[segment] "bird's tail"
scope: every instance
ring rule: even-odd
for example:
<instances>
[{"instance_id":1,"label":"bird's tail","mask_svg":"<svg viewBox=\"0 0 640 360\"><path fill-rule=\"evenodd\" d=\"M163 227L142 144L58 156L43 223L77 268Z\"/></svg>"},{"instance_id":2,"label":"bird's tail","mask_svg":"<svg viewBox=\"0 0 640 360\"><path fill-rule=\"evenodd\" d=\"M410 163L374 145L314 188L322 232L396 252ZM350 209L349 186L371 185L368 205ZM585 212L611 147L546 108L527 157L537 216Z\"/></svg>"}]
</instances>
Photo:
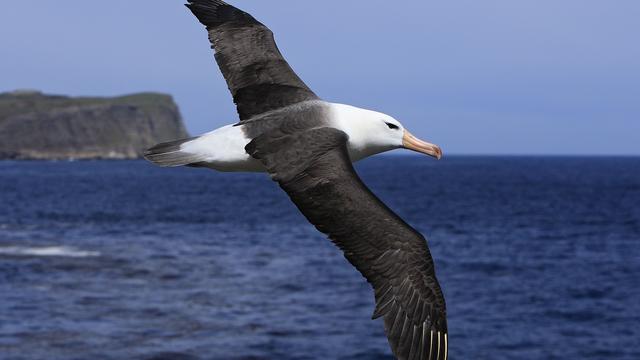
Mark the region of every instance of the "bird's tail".
<instances>
[{"instance_id":1,"label":"bird's tail","mask_svg":"<svg viewBox=\"0 0 640 360\"><path fill-rule=\"evenodd\" d=\"M159 166L164 167L193 166L205 161L206 157L204 155L185 151L185 145L199 138L194 136L194 138L182 139L158 144L147 150L144 154L145 159Z\"/></svg>"}]
</instances>

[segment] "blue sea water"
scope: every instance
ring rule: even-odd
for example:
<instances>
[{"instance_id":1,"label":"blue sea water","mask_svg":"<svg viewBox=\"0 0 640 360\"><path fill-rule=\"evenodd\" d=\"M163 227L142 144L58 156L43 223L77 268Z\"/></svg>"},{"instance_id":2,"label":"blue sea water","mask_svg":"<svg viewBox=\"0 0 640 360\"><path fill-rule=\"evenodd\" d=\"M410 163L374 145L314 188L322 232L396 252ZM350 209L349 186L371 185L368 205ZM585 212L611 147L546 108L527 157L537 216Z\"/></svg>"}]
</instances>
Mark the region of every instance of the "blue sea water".
<instances>
[{"instance_id":1,"label":"blue sea water","mask_svg":"<svg viewBox=\"0 0 640 360\"><path fill-rule=\"evenodd\" d=\"M225 174L199 169L160 169L141 161L119 162L0 162L0 359L392 359L380 321L372 321L373 299L371 288L333 245L307 223L276 184L261 174ZM448 305L450 359L640 359L640 158L486 157L451 157L439 162L415 156L380 156L358 164L359 173L374 192L428 238Z\"/></svg>"}]
</instances>

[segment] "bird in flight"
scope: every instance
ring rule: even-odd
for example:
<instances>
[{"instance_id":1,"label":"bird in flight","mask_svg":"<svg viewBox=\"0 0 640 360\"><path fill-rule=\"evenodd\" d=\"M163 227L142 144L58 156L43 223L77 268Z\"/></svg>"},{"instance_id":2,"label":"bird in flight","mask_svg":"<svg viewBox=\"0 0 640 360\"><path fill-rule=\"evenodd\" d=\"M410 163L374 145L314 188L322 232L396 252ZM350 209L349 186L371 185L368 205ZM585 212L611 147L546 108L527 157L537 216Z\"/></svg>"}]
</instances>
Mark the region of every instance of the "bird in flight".
<instances>
[{"instance_id":1,"label":"bird in flight","mask_svg":"<svg viewBox=\"0 0 640 360\"><path fill-rule=\"evenodd\" d=\"M445 299L435 274L434 264L424 237L393 212L368 189L356 173L352 163L372 155L399 148L410 149L439 159L443 154L438 146L418 139L405 129L401 123L389 115L346 105L323 101L299 78L282 56L269 29L249 14L219 0L189 0L186 5L206 28L216 60L236 104L239 121L198 137L159 144L145 152L146 159L160 166L182 166L203 167L221 171L243 171L266 172L278 183L308 220L342 250L346 258L372 285L376 301L373 319L383 317L385 331L392 351L399 360L445 360L449 357Z\"/></svg>"}]
</instances>

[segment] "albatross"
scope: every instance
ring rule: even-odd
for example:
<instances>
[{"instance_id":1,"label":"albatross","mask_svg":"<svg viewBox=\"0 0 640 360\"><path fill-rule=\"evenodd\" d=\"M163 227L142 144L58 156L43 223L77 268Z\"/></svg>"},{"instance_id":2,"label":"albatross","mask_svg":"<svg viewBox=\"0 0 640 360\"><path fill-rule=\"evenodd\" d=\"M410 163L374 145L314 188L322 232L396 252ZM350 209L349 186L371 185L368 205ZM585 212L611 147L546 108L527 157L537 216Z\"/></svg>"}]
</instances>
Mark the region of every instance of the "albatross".
<instances>
[{"instance_id":1,"label":"albatross","mask_svg":"<svg viewBox=\"0 0 640 360\"><path fill-rule=\"evenodd\" d=\"M393 212L368 189L356 173L352 163L372 155L399 148L410 149L438 159L443 155L438 146L415 138L398 120L384 113L323 101L300 79L282 56L269 29L249 14L221 0L189 0L186 5L206 28L216 60L236 104L239 121L198 137L164 143L154 146L145 153L146 159L160 166L170 167L179 166L203 167L225 172L238 171L265 172L282 188L305 217L343 251L346 258L373 287L375 299L374 319L383 318L385 332L392 351L398 359L443 360L448 359L448 338L445 300L435 274L434 263L424 237Z\"/></svg>"}]
</instances>

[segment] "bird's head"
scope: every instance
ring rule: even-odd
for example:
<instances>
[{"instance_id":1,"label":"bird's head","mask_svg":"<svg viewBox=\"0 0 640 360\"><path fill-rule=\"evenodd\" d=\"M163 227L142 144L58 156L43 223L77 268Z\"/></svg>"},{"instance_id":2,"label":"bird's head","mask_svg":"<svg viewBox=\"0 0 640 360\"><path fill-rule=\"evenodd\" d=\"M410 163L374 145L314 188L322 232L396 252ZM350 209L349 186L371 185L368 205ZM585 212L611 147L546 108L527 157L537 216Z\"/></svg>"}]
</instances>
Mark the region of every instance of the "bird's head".
<instances>
[{"instance_id":1,"label":"bird's head","mask_svg":"<svg viewBox=\"0 0 640 360\"><path fill-rule=\"evenodd\" d=\"M344 105L336 105L335 116L337 127L349 134L349 149L354 161L379 153L400 148L412 150L439 159L443 156L439 146L419 139L410 133L399 121L388 115L382 113Z\"/></svg>"}]
</instances>

